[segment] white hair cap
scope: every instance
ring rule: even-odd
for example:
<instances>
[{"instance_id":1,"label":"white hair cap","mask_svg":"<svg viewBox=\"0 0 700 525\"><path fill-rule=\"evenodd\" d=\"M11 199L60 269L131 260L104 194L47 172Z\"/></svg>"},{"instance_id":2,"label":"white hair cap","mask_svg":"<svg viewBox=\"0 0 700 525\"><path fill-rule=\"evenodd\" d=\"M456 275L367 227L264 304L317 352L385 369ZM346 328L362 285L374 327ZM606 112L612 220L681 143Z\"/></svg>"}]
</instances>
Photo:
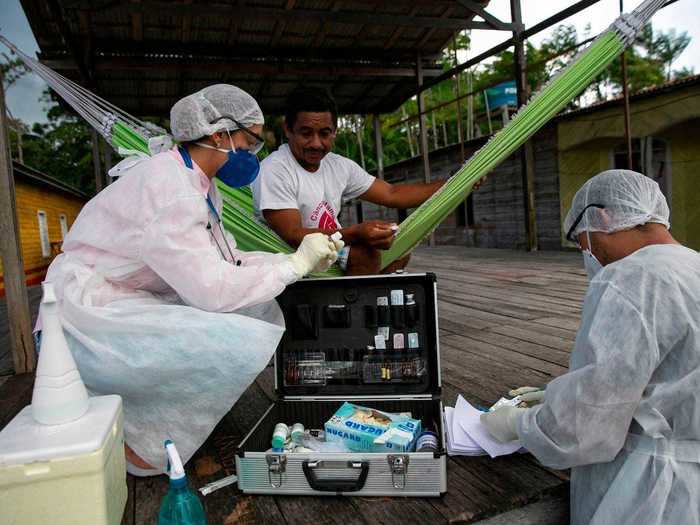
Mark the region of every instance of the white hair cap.
<instances>
[{"instance_id":1,"label":"white hair cap","mask_svg":"<svg viewBox=\"0 0 700 525\"><path fill-rule=\"evenodd\" d=\"M193 94L187 96L175 103L170 112L170 121L172 134L175 140L179 142L193 141L222 130L236 130L240 127L228 117L232 117L244 128L264 123L264 116L256 100L246 92L236 86L225 84L216 84L205 88Z\"/></svg>"},{"instance_id":2,"label":"white hair cap","mask_svg":"<svg viewBox=\"0 0 700 525\"><path fill-rule=\"evenodd\" d=\"M585 231L610 233L629 229L649 223L660 223L669 229L669 208L665 198L656 182L640 173L628 170L617 169L604 171L587 181L577 192L564 222L564 231L569 232L578 217L583 214L571 235L575 236Z\"/></svg>"}]
</instances>

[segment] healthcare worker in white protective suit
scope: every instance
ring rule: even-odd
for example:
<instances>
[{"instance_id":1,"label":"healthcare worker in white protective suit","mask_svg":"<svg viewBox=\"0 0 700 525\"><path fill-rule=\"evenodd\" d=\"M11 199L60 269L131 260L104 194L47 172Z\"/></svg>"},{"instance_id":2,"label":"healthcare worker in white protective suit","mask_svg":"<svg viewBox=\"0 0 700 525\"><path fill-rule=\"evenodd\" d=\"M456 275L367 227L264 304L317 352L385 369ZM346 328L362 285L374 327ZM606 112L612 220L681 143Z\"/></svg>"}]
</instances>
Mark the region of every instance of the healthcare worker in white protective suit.
<instances>
[{"instance_id":1,"label":"healthcare worker in white protective suit","mask_svg":"<svg viewBox=\"0 0 700 525\"><path fill-rule=\"evenodd\" d=\"M544 465L559 469L571 468L571 522L577 524L700 524L700 254L677 243L669 232L669 208L656 182L634 171L610 170L593 177L577 193L563 225L570 238L578 242L584 254L585 265L591 280L584 302L581 324L570 360L570 371L547 385L542 403L529 409L507 407L482 416L482 422L496 438L503 442L517 439Z\"/></svg>"},{"instance_id":2,"label":"healthcare worker in white protective suit","mask_svg":"<svg viewBox=\"0 0 700 525\"><path fill-rule=\"evenodd\" d=\"M166 465L163 448L164 439L173 439L184 461L188 460L271 358L282 335L285 321L274 299L287 286L308 273L328 269L342 245L319 233L305 237L297 252L291 255L238 251L233 237L221 226L222 199L212 179L216 176L228 185L242 186L251 182L259 172L256 154L262 146L263 114L253 97L232 85L212 85L175 103L170 113L172 135L181 145L150 157L126 159L113 169L120 177L85 205L62 245L64 253L52 262L46 279L53 282L59 299L65 333L85 384L93 395L118 394L123 398L125 416L124 425L128 470L137 475L162 474Z\"/></svg>"}]
</instances>

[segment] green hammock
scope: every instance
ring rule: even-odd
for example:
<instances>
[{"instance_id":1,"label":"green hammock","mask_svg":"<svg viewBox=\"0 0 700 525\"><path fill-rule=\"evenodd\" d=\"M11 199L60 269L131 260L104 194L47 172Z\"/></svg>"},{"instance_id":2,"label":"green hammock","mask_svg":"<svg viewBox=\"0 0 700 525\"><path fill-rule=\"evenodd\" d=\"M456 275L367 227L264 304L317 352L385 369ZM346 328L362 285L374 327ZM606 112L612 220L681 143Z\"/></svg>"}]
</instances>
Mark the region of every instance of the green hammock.
<instances>
[{"instance_id":1,"label":"green hammock","mask_svg":"<svg viewBox=\"0 0 700 525\"><path fill-rule=\"evenodd\" d=\"M436 228L469 194L474 184L520 147L545 124L586 88L627 46L631 45L640 29L664 4L666 0L646 0L631 13L622 15L604 32L582 51L515 115L508 125L499 131L458 170L443 187L401 223L399 232L390 250L382 252L382 268L408 253ZM152 154L167 148L172 142L165 130L130 115L21 52L0 35L0 40L19 56L29 68L42 78L124 156L134 152ZM250 188L232 189L218 183L224 201L223 220L225 227L233 233L240 248L247 251L255 250L280 253L292 253L291 247L255 216ZM323 275L340 275L335 269Z\"/></svg>"}]
</instances>

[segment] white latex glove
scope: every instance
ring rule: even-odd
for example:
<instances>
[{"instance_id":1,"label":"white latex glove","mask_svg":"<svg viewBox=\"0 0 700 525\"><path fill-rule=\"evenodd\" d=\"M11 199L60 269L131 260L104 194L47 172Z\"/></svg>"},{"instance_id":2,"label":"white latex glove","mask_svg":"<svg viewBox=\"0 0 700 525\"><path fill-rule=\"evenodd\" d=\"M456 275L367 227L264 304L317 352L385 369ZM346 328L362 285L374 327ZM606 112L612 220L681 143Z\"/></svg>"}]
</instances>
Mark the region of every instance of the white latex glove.
<instances>
[{"instance_id":1,"label":"white latex glove","mask_svg":"<svg viewBox=\"0 0 700 525\"><path fill-rule=\"evenodd\" d=\"M517 420L519 415L528 409L505 406L492 412L481 414L480 418L481 422L493 436L497 440L502 443L507 443L519 439L517 432Z\"/></svg>"},{"instance_id":2,"label":"white latex glove","mask_svg":"<svg viewBox=\"0 0 700 525\"><path fill-rule=\"evenodd\" d=\"M509 396L514 397L519 396L521 401L526 403L529 406L540 404L544 401L545 391L543 388L525 386L509 391Z\"/></svg>"},{"instance_id":3,"label":"white latex glove","mask_svg":"<svg viewBox=\"0 0 700 525\"><path fill-rule=\"evenodd\" d=\"M311 272L321 272L327 270L337 259L337 253L345 244L341 241L336 241L332 240L326 235L322 233L314 233L305 236L302 241L296 252L288 257L295 271L299 277L303 277Z\"/></svg>"}]
</instances>

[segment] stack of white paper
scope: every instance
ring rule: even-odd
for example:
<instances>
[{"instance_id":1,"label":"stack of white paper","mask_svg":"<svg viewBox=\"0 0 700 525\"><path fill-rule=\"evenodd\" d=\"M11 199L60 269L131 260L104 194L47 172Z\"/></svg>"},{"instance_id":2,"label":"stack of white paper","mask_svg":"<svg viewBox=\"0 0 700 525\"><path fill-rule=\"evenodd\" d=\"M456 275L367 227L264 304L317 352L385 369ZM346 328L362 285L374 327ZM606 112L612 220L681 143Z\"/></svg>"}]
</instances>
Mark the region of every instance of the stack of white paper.
<instances>
[{"instance_id":1,"label":"stack of white paper","mask_svg":"<svg viewBox=\"0 0 700 525\"><path fill-rule=\"evenodd\" d=\"M504 444L497 441L489 432L480 421L481 412L470 404L460 395L454 408L445 406L445 424L448 455L455 455L475 456L489 454L492 458L513 453L521 448L520 441L515 441Z\"/></svg>"}]
</instances>

